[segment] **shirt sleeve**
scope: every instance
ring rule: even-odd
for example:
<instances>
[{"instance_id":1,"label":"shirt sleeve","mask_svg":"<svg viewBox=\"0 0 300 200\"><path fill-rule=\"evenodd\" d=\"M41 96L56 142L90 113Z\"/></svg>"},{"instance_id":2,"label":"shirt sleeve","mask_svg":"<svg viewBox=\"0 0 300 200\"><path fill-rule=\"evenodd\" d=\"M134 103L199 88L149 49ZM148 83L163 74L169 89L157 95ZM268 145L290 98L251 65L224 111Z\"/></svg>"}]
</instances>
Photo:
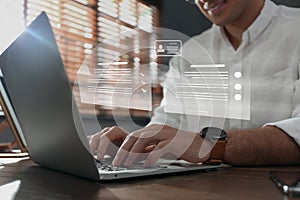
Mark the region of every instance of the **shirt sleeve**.
<instances>
[{"instance_id":1,"label":"shirt sleeve","mask_svg":"<svg viewBox=\"0 0 300 200\"><path fill-rule=\"evenodd\" d=\"M300 125L299 127L300 121L300 116L298 117L297 117L280 121L279 122L269 123L265 124L265 126L270 125L275 126L281 129L282 130L295 140L295 141L300 147Z\"/></svg>"}]
</instances>

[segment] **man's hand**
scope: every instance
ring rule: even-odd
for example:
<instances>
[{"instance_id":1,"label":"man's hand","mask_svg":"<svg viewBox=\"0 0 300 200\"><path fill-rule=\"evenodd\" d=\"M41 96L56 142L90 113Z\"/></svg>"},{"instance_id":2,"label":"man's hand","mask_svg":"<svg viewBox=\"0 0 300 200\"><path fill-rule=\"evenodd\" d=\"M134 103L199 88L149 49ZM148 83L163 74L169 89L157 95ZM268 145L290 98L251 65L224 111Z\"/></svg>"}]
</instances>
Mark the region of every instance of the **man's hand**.
<instances>
[{"instance_id":1,"label":"man's hand","mask_svg":"<svg viewBox=\"0 0 300 200\"><path fill-rule=\"evenodd\" d=\"M113 161L113 166L129 166L138 161L145 159L145 166L148 167L154 164L158 159L167 155L172 155L173 160L180 158L187 161L197 163L202 162L208 159L211 148L211 144L203 140L199 134L181 130L165 125L152 125L136 131L129 134L124 130L119 127L108 128L94 135L90 139L90 143L92 150L97 152L97 158L102 159L105 154L113 155L119 146L118 150ZM111 153L111 146L115 146L114 151Z\"/></svg>"},{"instance_id":2,"label":"man's hand","mask_svg":"<svg viewBox=\"0 0 300 200\"><path fill-rule=\"evenodd\" d=\"M97 155L97 159L102 160L105 154L111 155L109 156L114 156L118 150L118 149L125 139L128 134L128 132L120 127L116 126L112 126L114 127L109 127L105 128L99 132L89 137L89 142L91 150L91 151Z\"/></svg>"},{"instance_id":3,"label":"man's hand","mask_svg":"<svg viewBox=\"0 0 300 200\"><path fill-rule=\"evenodd\" d=\"M97 155L97 159L99 160L103 159L105 155L108 155L114 157L122 143L123 143L125 139L128 135L128 131L118 126L114 126L112 127L107 127L102 130L99 132L93 135L88 137L90 147L92 152ZM147 147L146 147L144 151L145 153L151 151L155 148L153 147L155 146L151 145Z\"/></svg>"},{"instance_id":4,"label":"man's hand","mask_svg":"<svg viewBox=\"0 0 300 200\"><path fill-rule=\"evenodd\" d=\"M123 143L117 153L113 162L113 165L118 166L130 166L141 158L146 158L145 162L145 166L148 167L154 164L158 159L167 155L172 155L172 159L176 159L180 158L187 161L196 163L205 161L209 157L209 153L211 148L211 144L203 141L199 134L194 133L177 129L166 125L152 125L134 132L127 135Z\"/></svg>"}]
</instances>

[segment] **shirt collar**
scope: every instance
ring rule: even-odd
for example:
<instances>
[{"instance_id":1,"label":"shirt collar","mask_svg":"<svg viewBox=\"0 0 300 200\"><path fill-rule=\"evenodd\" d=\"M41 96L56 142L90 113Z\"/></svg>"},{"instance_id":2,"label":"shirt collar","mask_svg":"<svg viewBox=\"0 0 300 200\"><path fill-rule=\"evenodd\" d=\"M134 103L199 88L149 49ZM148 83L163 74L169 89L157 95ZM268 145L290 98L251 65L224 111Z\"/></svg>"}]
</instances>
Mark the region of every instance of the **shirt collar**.
<instances>
[{"instance_id":1,"label":"shirt collar","mask_svg":"<svg viewBox=\"0 0 300 200\"><path fill-rule=\"evenodd\" d=\"M250 37L250 41L252 41L256 39L267 27L271 21L275 14L275 12L277 8L276 4L272 2L269 0L265 0L265 2L264 6L256 20L250 25L248 29Z\"/></svg>"},{"instance_id":2,"label":"shirt collar","mask_svg":"<svg viewBox=\"0 0 300 200\"><path fill-rule=\"evenodd\" d=\"M263 7L259 15L256 19L249 27L244 33L243 36L244 38L248 33L250 37L250 41L252 41L256 39L266 28L271 21L275 14L277 8L276 4L269 0L265 0L264 6ZM220 34L222 39L226 41L228 40L223 27L218 26L214 24L213 27L215 30L219 31Z\"/></svg>"}]
</instances>

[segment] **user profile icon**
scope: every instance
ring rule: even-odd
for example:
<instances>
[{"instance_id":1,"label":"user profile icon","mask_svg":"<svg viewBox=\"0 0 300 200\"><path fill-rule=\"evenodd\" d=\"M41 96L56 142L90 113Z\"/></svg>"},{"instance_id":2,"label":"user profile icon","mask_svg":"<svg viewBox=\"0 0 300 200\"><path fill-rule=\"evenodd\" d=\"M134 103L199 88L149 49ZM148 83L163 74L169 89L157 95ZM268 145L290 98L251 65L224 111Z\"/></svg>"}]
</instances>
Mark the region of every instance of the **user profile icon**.
<instances>
[{"instance_id":1,"label":"user profile icon","mask_svg":"<svg viewBox=\"0 0 300 200\"><path fill-rule=\"evenodd\" d=\"M161 44L159 45L158 46L157 53L164 53L165 51L165 50L162 44Z\"/></svg>"},{"instance_id":2,"label":"user profile icon","mask_svg":"<svg viewBox=\"0 0 300 200\"><path fill-rule=\"evenodd\" d=\"M170 57L175 56L181 56L182 41L180 40L156 40L154 46L155 44L155 55L159 57L160 56Z\"/></svg>"}]
</instances>

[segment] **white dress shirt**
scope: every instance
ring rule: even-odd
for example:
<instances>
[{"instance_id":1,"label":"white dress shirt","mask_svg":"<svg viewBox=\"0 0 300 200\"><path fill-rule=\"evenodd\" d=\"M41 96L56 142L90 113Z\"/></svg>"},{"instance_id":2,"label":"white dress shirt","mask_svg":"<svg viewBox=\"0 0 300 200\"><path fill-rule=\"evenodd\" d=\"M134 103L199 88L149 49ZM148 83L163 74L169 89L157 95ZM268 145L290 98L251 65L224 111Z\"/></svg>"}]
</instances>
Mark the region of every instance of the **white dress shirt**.
<instances>
[{"instance_id":1,"label":"white dress shirt","mask_svg":"<svg viewBox=\"0 0 300 200\"><path fill-rule=\"evenodd\" d=\"M249 28L243 33L242 42L237 50L234 49L224 33L223 28L214 25L208 30L186 42L182 48L184 54L198 54L190 46L191 40L196 41L204 47L215 63L223 63L229 66L229 74L239 70L245 77L249 77L251 82L250 97L250 120L226 119L223 128L228 130L237 129L241 129L258 128L268 124L276 126L282 129L300 145L300 82L299 78L300 74L300 16L300 9L278 6L269 0L266 0L263 9L257 18ZM159 106L155 111L150 124L166 124L178 128L195 131L193 123L192 116L171 113L167 113L163 110L166 103L165 97ZM209 125L213 125L211 117L201 117L200 123L198 127L199 131L204 127ZM178 61L179 57L173 57L170 62L170 68L175 68L180 71L181 65ZM164 86L168 87L168 80Z\"/></svg>"}]
</instances>

